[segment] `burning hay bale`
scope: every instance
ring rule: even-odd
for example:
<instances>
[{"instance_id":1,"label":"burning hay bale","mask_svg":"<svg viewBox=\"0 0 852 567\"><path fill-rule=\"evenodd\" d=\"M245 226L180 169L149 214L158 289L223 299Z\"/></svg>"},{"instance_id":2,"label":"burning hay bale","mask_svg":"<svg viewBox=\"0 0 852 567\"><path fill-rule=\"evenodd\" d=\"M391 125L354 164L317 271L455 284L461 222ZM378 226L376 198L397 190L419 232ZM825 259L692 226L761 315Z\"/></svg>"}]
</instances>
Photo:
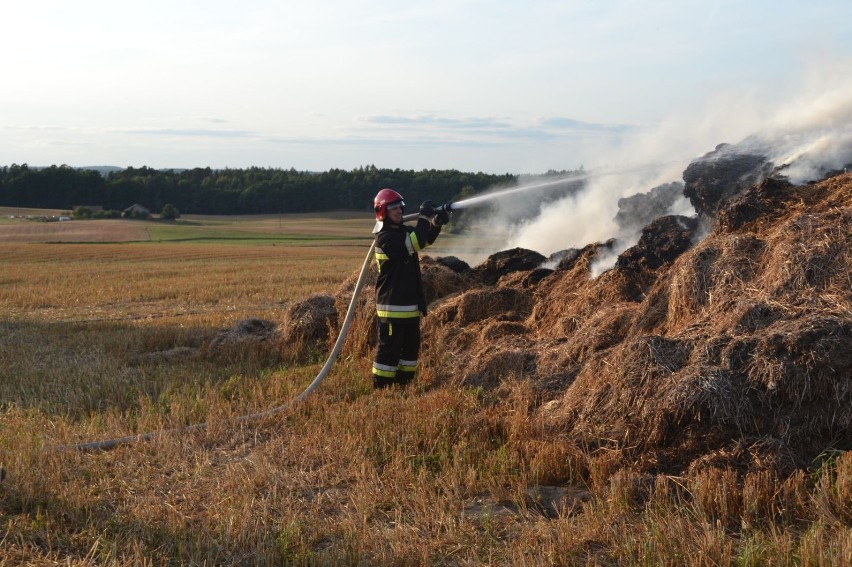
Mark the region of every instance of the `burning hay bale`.
<instances>
[{"instance_id":1,"label":"burning hay bale","mask_svg":"<svg viewBox=\"0 0 852 567\"><path fill-rule=\"evenodd\" d=\"M770 179L724 204L718 192L719 217L714 230L698 246L692 243L699 221L671 215L650 223L636 247L623 252L614 269L592 279L590 267L607 247L598 243L562 256L556 269L532 286L523 278L532 272L512 272L519 251L509 251L470 271L488 275L474 286L438 301L426 322L427 346L423 355L430 369L452 368L453 372L432 371L434 381L476 386L496 393L505 381L528 380L544 398L540 410L556 432L586 446L608 445L625 464L649 471L698 471L718 466L785 474L808 463L827 447L852 448L852 289L849 227L852 223L852 175L798 188ZM759 159L738 164L750 171L763 166Z\"/></svg>"},{"instance_id":2,"label":"burning hay bale","mask_svg":"<svg viewBox=\"0 0 852 567\"><path fill-rule=\"evenodd\" d=\"M692 239L698 225L698 221L692 218L676 215L659 217L643 229L638 243L620 254L616 263L616 268L637 272L657 270L664 266L669 265L692 245Z\"/></svg>"},{"instance_id":3,"label":"burning hay bale","mask_svg":"<svg viewBox=\"0 0 852 567\"><path fill-rule=\"evenodd\" d=\"M736 145L720 144L712 151L691 163L683 173L684 187L683 194L687 197L701 217L714 217L718 210L727 200L765 178L774 170L774 165L758 150L749 147L749 142Z\"/></svg>"},{"instance_id":4,"label":"burning hay bale","mask_svg":"<svg viewBox=\"0 0 852 567\"><path fill-rule=\"evenodd\" d=\"M637 230L649 224L667 212L677 200L683 196L684 186L682 182L672 182L655 187L646 193L641 193L626 197L618 200L618 211L613 220L624 230Z\"/></svg>"},{"instance_id":5,"label":"burning hay bale","mask_svg":"<svg viewBox=\"0 0 852 567\"><path fill-rule=\"evenodd\" d=\"M443 257L440 257L435 260L436 262L449 268L453 271L457 273L465 273L471 269L469 264L458 258L454 256L447 256Z\"/></svg>"},{"instance_id":6,"label":"burning hay bale","mask_svg":"<svg viewBox=\"0 0 852 567\"><path fill-rule=\"evenodd\" d=\"M766 179L733 199L718 211L716 222L721 230L731 232L759 223L765 224L787 214L786 204L796 192L794 186L784 180Z\"/></svg>"},{"instance_id":7,"label":"burning hay bale","mask_svg":"<svg viewBox=\"0 0 852 567\"><path fill-rule=\"evenodd\" d=\"M530 271L539 267L547 261L546 257L537 252L521 248L499 252L491 256L482 264L473 269L473 274L484 283L491 285L496 284L500 278L510 273L520 271Z\"/></svg>"},{"instance_id":8,"label":"burning hay bale","mask_svg":"<svg viewBox=\"0 0 852 567\"><path fill-rule=\"evenodd\" d=\"M717 466L784 474L811 461L825 447L852 448L852 246L852 175L838 176L813 185L797 186L771 179L749 188L744 180L765 178L768 166L763 157L719 148L716 163L693 163L684 177L701 213L718 215L711 232L697 245L698 218L663 216L644 227L638 244L620 254L615 267L593 278L593 266L614 249L614 241L566 249L548 259L534 251L517 249L500 252L473 269L452 260L422 258L422 272L430 312L423 322L422 379L433 383L478 387L498 401L504 383L526 381L541 400L536 407L551 429L568 440L590 447L605 445L613 451L613 472L622 464L643 472L699 471ZM375 342L374 268L370 268L346 348L367 357ZM333 297L339 322L348 307L357 273Z\"/></svg>"}]
</instances>

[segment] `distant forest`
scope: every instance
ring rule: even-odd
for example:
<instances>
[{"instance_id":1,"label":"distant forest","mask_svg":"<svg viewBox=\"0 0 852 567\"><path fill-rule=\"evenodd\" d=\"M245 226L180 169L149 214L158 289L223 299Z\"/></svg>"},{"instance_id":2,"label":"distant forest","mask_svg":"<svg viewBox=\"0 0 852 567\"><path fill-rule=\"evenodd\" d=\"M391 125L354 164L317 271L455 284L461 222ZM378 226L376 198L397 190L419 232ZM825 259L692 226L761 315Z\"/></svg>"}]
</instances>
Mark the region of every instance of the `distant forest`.
<instances>
[{"instance_id":1,"label":"distant forest","mask_svg":"<svg viewBox=\"0 0 852 567\"><path fill-rule=\"evenodd\" d=\"M153 212L159 212L165 204L171 204L183 214L239 214L313 212L345 209L371 211L373 197L380 188L389 187L401 192L411 208L428 199L438 203L457 201L493 187L515 185L518 176L462 172L454 170L423 170L379 169L372 165L350 170L333 169L322 173L270 168L160 170L146 167L117 170L104 175L93 169L79 169L65 165L40 168L14 164L0 168L0 206L73 210L77 206L99 206L109 210L122 210L134 204L141 204Z\"/></svg>"}]
</instances>

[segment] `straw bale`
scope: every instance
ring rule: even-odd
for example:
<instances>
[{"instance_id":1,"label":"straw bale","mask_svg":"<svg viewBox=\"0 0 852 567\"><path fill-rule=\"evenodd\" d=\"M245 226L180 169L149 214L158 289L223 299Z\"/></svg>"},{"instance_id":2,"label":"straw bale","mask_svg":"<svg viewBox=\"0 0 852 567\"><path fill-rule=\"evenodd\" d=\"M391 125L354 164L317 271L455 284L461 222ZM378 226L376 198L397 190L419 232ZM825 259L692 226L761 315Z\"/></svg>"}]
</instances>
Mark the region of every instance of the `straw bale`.
<instances>
[{"instance_id":1,"label":"straw bale","mask_svg":"<svg viewBox=\"0 0 852 567\"><path fill-rule=\"evenodd\" d=\"M657 186L645 193L638 193L628 197L620 198L617 203L618 211L613 220L623 229L639 229L657 219L661 212L669 210L678 198L682 198L684 185L680 181Z\"/></svg>"},{"instance_id":2,"label":"straw bale","mask_svg":"<svg viewBox=\"0 0 852 567\"><path fill-rule=\"evenodd\" d=\"M656 270L671 263L692 245L692 238L698 226L697 219L676 215L669 215L657 219L642 229L641 235L638 243L620 254L616 263L616 267L639 272L645 270Z\"/></svg>"},{"instance_id":3,"label":"straw bale","mask_svg":"<svg viewBox=\"0 0 852 567\"><path fill-rule=\"evenodd\" d=\"M530 271L519 271L510 273L500 278L497 285L508 287L535 288L540 282L554 273L554 270L547 268L537 268Z\"/></svg>"},{"instance_id":4,"label":"straw bale","mask_svg":"<svg viewBox=\"0 0 852 567\"><path fill-rule=\"evenodd\" d=\"M665 394L674 384L672 376L685 365L692 350L692 345L688 342L657 336L646 336L598 353L587 361L571 386L565 393L561 405L566 415L575 416L566 422L566 426L588 431L605 432L605 436L611 438L620 436L622 442L656 443L666 436L662 426L666 416L660 412Z\"/></svg>"},{"instance_id":5,"label":"straw bale","mask_svg":"<svg viewBox=\"0 0 852 567\"><path fill-rule=\"evenodd\" d=\"M557 340L548 342L539 342L535 345L536 361L535 365L536 373L534 377L536 386L545 395L547 399L554 403L554 409L558 404L559 398L572 383L582 368L581 363L570 355L565 347L564 341Z\"/></svg>"},{"instance_id":6,"label":"straw bale","mask_svg":"<svg viewBox=\"0 0 852 567\"><path fill-rule=\"evenodd\" d=\"M424 295L428 304L443 297L457 292L468 287L470 285L464 275L464 271L458 272L440 261L427 256L422 258L421 263L421 269L423 284Z\"/></svg>"},{"instance_id":7,"label":"straw bale","mask_svg":"<svg viewBox=\"0 0 852 567\"><path fill-rule=\"evenodd\" d=\"M555 266L554 270L567 271L572 269L576 260L579 258L581 250L574 248L569 248L552 253L548 258L547 264Z\"/></svg>"},{"instance_id":8,"label":"straw bale","mask_svg":"<svg viewBox=\"0 0 852 567\"><path fill-rule=\"evenodd\" d=\"M779 227L769 245L762 263L764 267L761 283L767 291L776 297L795 296L805 291L814 292L836 287L849 293L852 288L850 269L852 262L852 205L844 210L838 210L819 215L806 213L797 216Z\"/></svg>"},{"instance_id":9,"label":"straw bale","mask_svg":"<svg viewBox=\"0 0 852 567\"><path fill-rule=\"evenodd\" d=\"M734 308L730 311L729 324L725 326L730 329L736 334L752 334L768 327L783 317L785 315L778 304L774 305L763 301L747 300L740 300L735 303Z\"/></svg>"},{"instance_id":10,"label":"straw bale","mask_svg":"<svg viewBox=\"0 0 852 567\"><path fill-rule=\"evenodd\" d=\"M786 205L796 193L795 187L785 180L769 178L751 187L741 194L733 198L719 210L716 219L716 224L720 232L730 232L745 229L755 229L777 220L778 216L785 216L789 214Z\"/></svg>"},{"instance_id":11,"label":"straw bale","mask_svg":"<svg viewBox=\"0 0 852 567\"><path fill-rule=\"evenodd\" d=\"M618 269L609 270L595 279L591 278L590 266L598 256L608 250L611 243L589 245L580 250L570 263L570 269L557 268L553 273L540 280L535 288L536 300L532 308L531 319L538 331L553 336L565 337L574 332L584 320L602 307L624 301L633 301L639 292L635 279Z\"/></svg>"},{"instance_id":12,"label":"straw bale","mask_svg":"<svg viewBox=\"0 0 852 567\"><path fill-rule=\"evenodd\" d=\"M474 276L486 284L496 284L500 278L510 273L518 271L529 271L539 267L547 261L546 257L537 252L521 248L516 248L510 250L502 251L492 255L484 262L472 270Z\"/></svg>"},{"instance_id":13,"label":"straw bale","mask_svg":"<svg viewBox=\"0 0 852 567\"><path fill-rule=\"evenodd\" d=\"M703 216L714 216L718 210L726 201L765 177L771 172L773 165L766 157L747 144L739 145L719 144L714 150L695 160L683 171L684 187L683 194L689 198L696 211Z\"/></svg>"},{"instance_id":14,"label":"straw bale","mask_svg":"<svg viewBox=\"0 0 852 567\"><path fill-rule=\"evenodd\" d=\"M324 348L338 329L336 301L333 296L325 294L317 294L303 301L290 304L285 310L282 320L278 328L278 347L285 358L295 360L303 360L312 354Z\"/></svg>"},{"instance_id":15,"label":"straw bale","mask_svg":"<svg viewBox=\"0 0 852 567\"><path fill-rule=\"evenodd\" d=\"M468 366L460 376L462 385L469 387L481 387L487 390L492 390L505 381L516 379L521 379L528 375L534 374L535 356L528 348L506 348L502 347L491 347L479 353L469 361Z\"/></svg>"},{"instance_id":16,"label":"straw bale","mask_svg":"<svg viewBox=\"0 0 852 567\"><path fill-rule=\"evenodd\" d=\"M698 320L708 321L717 320L716 328L722 330L730 328L730 321L720 319L720 315L729 312L732 302L749 295L763 295L753 282L760 272L759 256L766 248L765 241L750 235L723 235L709 237L690 252L677 260L668 274L660 277L657 285L649 295L655 298L657 311L646 315L657 324L661 324L662 311L665 303L665 325L662 329L669 332L676 331Z\"/></svg>"},{"instance_id":17,"label":"straw bale","mask_svg":"<svg viewBox=\"0 0 852 567\"><path fill-rule=\"evenodd\" d=\"M487 323L484 327L480 334L481 340L485 342L491 342L508 336L519 335L525 335L530 331L524 324L510 321L497 321Z\"/></svg>"},{"instance_id":18,"label":"straw bale","mask_svg":"<svg viewBox=\"0 0 852 567\"><path fill-rule=\"evenodd\" d=\"M611 347L622 342L626 337L632 325L638 306L634 303L622 302L603 307L582 321L578 321L576 329L566 335L567 340L563 347L565 355L576 361L581 362L587 359L591 354ZM548 329L539 329L542 335L548 333Z\"/></svg>"},{"instance_id":19,"label":"straw bale","mask_svg":"<svg viewBox=\"0 0 852 567\"><path fill-rule=\"evenodd\" d=\"M443 323L452 322L456 325L465 326L475 322L487 320L520 321L526 319L532 309L533 301L531 294L523 290L505 287L480 287L465 292L449 301L437 306L430 318Z\"/></svg>"},{"instance_id":20,"label":"straw bale","mask_svg":"<svg viewBox=\"0 0 852 567\"><path fill-rule=\"evenodd\" d=\"M436 260L438 263L447 267L457 273L463 273L467 272L471 269L468 263L454 256L445 256L443 257L438 257Z\"/></svg>"},{"instance_id":21,"label":"straw bale","mask_svg":"<svg viewBox=\"0 0 852 567\"><path fill-rule=\"evenodd\" d=\"M258 354L275 358L275 346L280 336L278 328L274 322L257 318L250 318L239 321L230 327L221 331L210 339L201 343L199 354L210 357L231 357Z\"/></svg>"},{"instance_id":22,"label":"straw bale","mask_svg":"<svg viewBox=\"0 0 852 567\"><path fill-rule=\"evenodd\" d=\"M767 397L776 406L790 406L795 410L810 404L818 404L825 400L846 401L845 418L852 419L852 317L814 314L802 318L778 321L758 336L754 352L746 369L749 379L765 388Z\"/></svg>"},{"instance_id":23,"label":"straw bale","mask_svg":"<svg viewBox=\"0 0 852 567\"><path fill-rule=\"evenodd\" d=\"M273 340L278 337L278 329L274 322L257 318L249 318L239 321L230 327L217 334L210 342L210 346L219 346L229 344L235 344L251 342L261 342Z\"/></svg>"}]
</instances>

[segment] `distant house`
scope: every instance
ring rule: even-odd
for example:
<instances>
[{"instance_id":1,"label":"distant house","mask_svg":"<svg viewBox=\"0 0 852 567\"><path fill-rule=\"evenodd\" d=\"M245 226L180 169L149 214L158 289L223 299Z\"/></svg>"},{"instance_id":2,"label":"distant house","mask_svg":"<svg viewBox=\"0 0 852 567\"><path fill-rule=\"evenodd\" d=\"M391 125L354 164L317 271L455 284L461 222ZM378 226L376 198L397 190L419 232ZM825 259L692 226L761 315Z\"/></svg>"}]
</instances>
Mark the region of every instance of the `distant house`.
<instances>
[{"instance_id":1,"label":"distant house","mask_svg":"<svg viewBox=\"0 0 852 567\"><path fill-rule=\"evenodd\" d=\"M135 204L123 210L122 214L122 218L136 218L134 219L149 218L151 215L150 210L143 206L139 204Z\"/></svg>"}]
</instances>

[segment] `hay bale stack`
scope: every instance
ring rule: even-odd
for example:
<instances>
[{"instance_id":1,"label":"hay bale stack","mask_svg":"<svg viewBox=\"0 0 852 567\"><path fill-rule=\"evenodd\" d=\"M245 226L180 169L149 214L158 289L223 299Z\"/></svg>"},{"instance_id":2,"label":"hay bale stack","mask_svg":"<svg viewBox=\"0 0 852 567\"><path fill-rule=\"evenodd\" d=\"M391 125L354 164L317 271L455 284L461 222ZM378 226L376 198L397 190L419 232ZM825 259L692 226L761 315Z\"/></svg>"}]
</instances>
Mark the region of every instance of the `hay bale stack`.
<instances>
[{"instance_id":1,"label":"hay bale stack","mask_svg":"<svg viewBox=\"0 0 852 567\"><path fill-rule=\"evenodd\" d=\"M599 321L589 317L574 326L575 342L566 340L566 350L581 367L574 380L549 410L555 427L586 443L604 438L641 456L648 465L669 471L720 465L749 469L772 468L781 473L806 465L826 447L852 448L852 295L850 243L852 220L852 175L811 186L795 187L765 183L749 190L731 206L735 209L747 201L752 211L769 211L734 223L725 208L713 234L659 273L656 283L635 310L634 325L624 332L627 321L610 332L612 321L603 310ZM609 332L613 346L599 340ZM629 320L632 309L625 309L623 316ZM780 186L779 194L767 189Z\"/></svg>"},{"instance_id":2,"label":"hay bale stack","mask_svg":"<svg viewBox=\"0 0 852 567\"><path fill-rule=\"evenodd\" d=\"M533 281L534 269L500 273L490 261L491 285L480 282L436 302L425 324L424 358L430 380L481 387L496 394L504 381L528 380L545 401L539 409L558 433L590 447L606 444L625 463L648 470L673 472L723 466L784 474L807 463L828 446L852 448L852 292L849 226L852 220L852 175L800 187L769 181L747 190L728 204L719 202L719 219L710 234L695 247L691 240L697 226L669 216L645 230L645 240L623 255L619 265L594 279L589 267L609 248L599 243L564 255L556 269Z\"/></svg>"},{"instance_id":3,"label":"hay bale stack","mask_svg":"<svg viewBox=\"0 0 852 567\"><path fill-rule=\"evenodd\" d=\"M441 298L455 293L470 286L464 274L467 270L460 269L460 265L455 262L444 263L441 259L434 259L425 255L421 260L421 269L424 293L427 305Z\"/></svg>"}]
</instances>

